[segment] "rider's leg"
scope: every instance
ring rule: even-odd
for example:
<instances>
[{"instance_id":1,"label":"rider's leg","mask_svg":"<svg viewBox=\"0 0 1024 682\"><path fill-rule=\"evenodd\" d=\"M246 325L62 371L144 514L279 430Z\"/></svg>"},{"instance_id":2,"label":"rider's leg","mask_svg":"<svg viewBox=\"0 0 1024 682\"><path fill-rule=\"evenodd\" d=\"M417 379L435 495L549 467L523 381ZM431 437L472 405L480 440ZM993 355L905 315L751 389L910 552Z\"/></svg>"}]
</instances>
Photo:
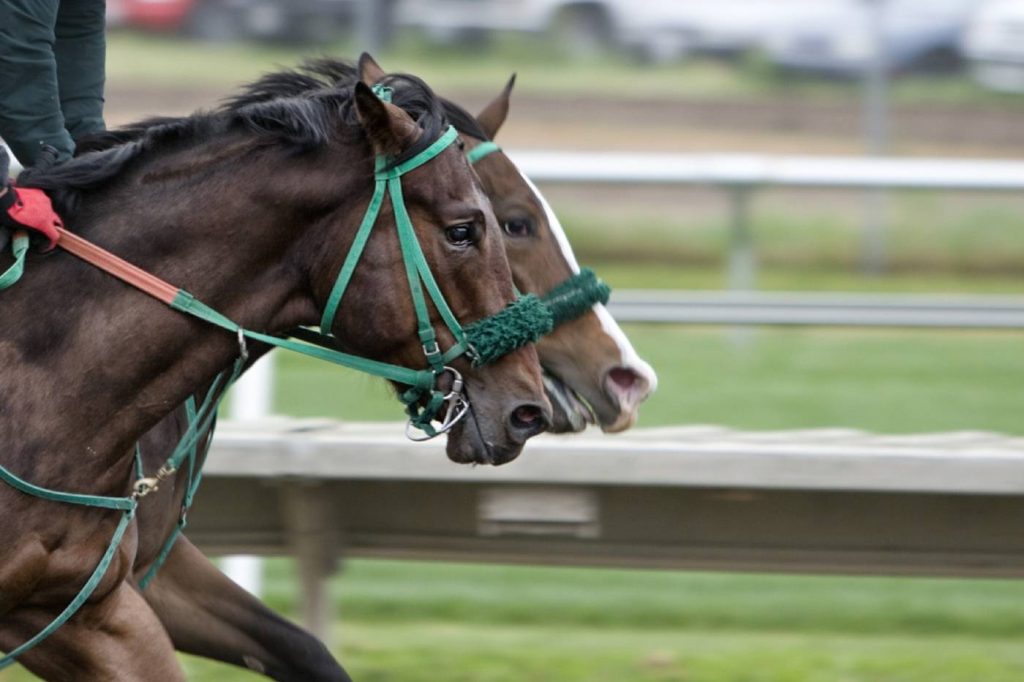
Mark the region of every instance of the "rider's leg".
<instances>
[{"instance_id":1,"label":"rider's leg","mask_svg":"<svg viewBox=\"0 0 1024 682\"><path fill-rule=\"evenodd\" d=\"M55 147L61 159L72 155L75 146L66 128L59 102L56 59L54 55L55 29L59 0L4 0L0 5L0 134L24 166L34 165L44 145Z\"/></svg>"},{"instance_id":2,"label":"rider's leg","mask_svg":"<svg viewBox=\"0 0 1024 682\"><path fill-rule=\"evenodd\" d=\"M105 69L105 0L62 0L56 17L54 53L56 60L60 104L66 128L75 141L87 134L104 131L105 127L103 117Z\"/></svg>"}]
</instances>

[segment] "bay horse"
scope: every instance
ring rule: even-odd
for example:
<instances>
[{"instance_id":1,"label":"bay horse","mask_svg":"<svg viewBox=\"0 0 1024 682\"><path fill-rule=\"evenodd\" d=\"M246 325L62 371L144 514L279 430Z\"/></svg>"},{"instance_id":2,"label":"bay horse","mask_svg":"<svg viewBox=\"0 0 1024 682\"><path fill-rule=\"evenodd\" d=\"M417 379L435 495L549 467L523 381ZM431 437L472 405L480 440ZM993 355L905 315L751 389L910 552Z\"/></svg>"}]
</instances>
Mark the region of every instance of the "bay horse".
<instances>
[{"instance_id":1,"label":"bay horse","mask_svg":"<svg viewBox=\"0 0 1024 682\"><path fill-rule=\"evenodd\" d=\"M47 190L75 232L166 280L181 284L228 318L249 329L274 334L320 321L374 185L374 159L388 157L394 169L431 151L432 158L399 180L415 237L450 309L459 320L477 320L500 313L516 298L497 222L460 148L447 145L441 103L423 82L411 76L390 76L387 84L393 103L386 103L361 82L308 97L280 98L159 123L131 142L83 155L60 166L24 173L21 183ZM0 461L9 474L47 489L133 501L146 513L146 499L132 496L135 462L132 444L244 351L235 335L175 312L65 253L30 258L23 280L4 294L5 324L0 332L0 428L6 448ZM0 507L7 522L0 530L0 650L12 651L48 625L77 596L119 523L110 510L68 505L0 485ZM173 652L174 622L157 614L171 599L154 591L148 604L129 580L140 542L138 525L131 521L90 596L61 628L21 655L20 662L46 680L183 680ZM404 265L396 233L403 221L385 204L350 284L341 313L328 330L346 350L374 359L416 369L425 363L414 307L400 285ZM461 357L450 360L465 378L474 429L461 422L449 431L447 452L457 462L501 463L517 456L527 438L543 430L550 417L534 348L525 345L480 368ZM428 324L444 348L454 341L435 308ZM336 663L332 679L349 679ZM253 357L269 348L253 343Z\"/></svg>"},{"instance_id":2,"label":"bay horse","mask_svg":"<svg viewBox=\"0 0 1024 682\"><path fill-rule=\"evenodd\" d=\"M147 586L143 594L179 650L256 670L278 680L346 680L348 676L318 639L284 619L221 574L183 535L172 544L158 572L153 565L181 518L182 498L190 487L184 471L160 504L144 508L140 514L140 547L136 557L135 578ZM657 379L647 363L643 362L601 304L560 326L537 343L555 413L553 431L578 431L594 420L606 431L624 430L634 423L638 405L656 386ZM458 128L501 225L516 285L522 291L545 294L579 269L565 234L546 200L492 141L508 114L513 79L476 118L451 101L442 100L449 120ZM357 70L346 62L328 59L308 61L300 70L266 75L228 103L227 108L250 106L280 97L295 97L350 83L359 77L370 85L386 77L380 67L364 55ZM188 425L181 409L148 433L141 441L141 452L155 467ZM149 126L141 125L107 133L86 143L85 148L104 148L138 138ZM199 465L205 456L205 447L198 454Z\"/></svg>"}]
</instances>

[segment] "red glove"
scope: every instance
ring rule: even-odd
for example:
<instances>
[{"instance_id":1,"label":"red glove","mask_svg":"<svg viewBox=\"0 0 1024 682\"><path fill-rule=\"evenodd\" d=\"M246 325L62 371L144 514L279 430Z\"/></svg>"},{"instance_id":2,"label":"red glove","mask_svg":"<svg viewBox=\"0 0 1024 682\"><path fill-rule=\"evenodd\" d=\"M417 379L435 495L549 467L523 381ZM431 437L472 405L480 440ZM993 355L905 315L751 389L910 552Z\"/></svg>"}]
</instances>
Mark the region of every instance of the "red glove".
<instances>
[{"instance_id":1,"label":"red glove","mask_svg":"<svg viewBox=\"0 0 1024 682\"><path fill-rule=\"evenodd\" d=\"M63 227L63 222L53 209L50 199L42 190L31 188L17 188L8 185L7 193L0 197L0 225L14 229L29 229L44 236L48 242L47 252L55 247L59 238L58 227Z\"/></svg>"}]
</instances>

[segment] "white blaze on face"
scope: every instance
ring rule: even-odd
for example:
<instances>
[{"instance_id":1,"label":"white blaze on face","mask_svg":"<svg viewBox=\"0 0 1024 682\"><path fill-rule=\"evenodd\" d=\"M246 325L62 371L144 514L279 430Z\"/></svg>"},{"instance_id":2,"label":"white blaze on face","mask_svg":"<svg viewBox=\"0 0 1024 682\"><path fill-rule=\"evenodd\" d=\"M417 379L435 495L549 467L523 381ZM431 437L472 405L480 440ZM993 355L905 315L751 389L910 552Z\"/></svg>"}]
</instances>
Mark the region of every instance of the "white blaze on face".
<instances>
[{"instance_id":1,"label":"white blaze on face","mask_svg":"<svg viewBox=\"0 0 1024 682\"><path fill-rule=\"evenodd\" d=\"M650 392L656 390L658 381L657 376L652 367L638 355L625 334L603 304L594 304L593 309L599 320L604 331L618 345L622 366L632 370L648 382ZM520 171L520 174L531 189L544 210L549 227L556 240L567 263L574 273L579 273L580 269L566 234L553 210L539 190L529 178Z\"/></svg>"}]
</instances>

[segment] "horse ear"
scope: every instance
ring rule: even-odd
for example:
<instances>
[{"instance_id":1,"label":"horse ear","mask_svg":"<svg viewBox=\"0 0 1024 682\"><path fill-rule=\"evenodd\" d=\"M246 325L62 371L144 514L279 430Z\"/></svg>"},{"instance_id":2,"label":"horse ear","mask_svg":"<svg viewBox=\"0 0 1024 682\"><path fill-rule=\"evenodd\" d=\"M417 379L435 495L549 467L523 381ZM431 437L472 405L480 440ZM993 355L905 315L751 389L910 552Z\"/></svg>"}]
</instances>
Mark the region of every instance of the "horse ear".
<instances>
[{"instance_id":1,"label":"horse ear","mask_svg":"<svg viewBox=\"0 0 1024 682\"><path fill-rule=\"evenodd\" d=\"M418 137L421 131L415 121L402 109L378 98L367 85L360 81L355 84L354 95L357 117L369 140L376 154L396 155L413 143Z\"/></svg>"},{"instance_id":2,"label":"horse ear","mask_svg":"<svg viewBox=\"0 0 1024 682\"><path fill-rule=\"evenodd\" d=\"M358 63L358 75L360 81L371 87L380 81L386 76L386 72L382 68L369 53L363 52L360 57Z\"/></svg>"},{"instance_id":3,"label":"horse ear","mask_svg":"<svg viewBox=\"0 0 1024 682\"><path fill-rule=\"evenodd\" d=\"M482 129L490 139L494 138L506 119L509 109L510 96L516 79L516 74L513 74L500 94L485 107L476 118Z\"/></svg>"}]
</instances>

